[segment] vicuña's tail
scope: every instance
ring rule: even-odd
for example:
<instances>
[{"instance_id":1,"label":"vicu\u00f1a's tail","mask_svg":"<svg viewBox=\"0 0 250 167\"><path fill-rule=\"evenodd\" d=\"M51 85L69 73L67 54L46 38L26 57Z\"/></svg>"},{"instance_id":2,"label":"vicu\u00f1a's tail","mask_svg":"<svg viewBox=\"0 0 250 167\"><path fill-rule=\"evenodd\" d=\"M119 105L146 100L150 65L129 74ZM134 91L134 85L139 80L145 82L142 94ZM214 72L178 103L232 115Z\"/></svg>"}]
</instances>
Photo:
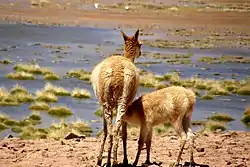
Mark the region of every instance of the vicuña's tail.
<instances>
[{"instance_id":1,"label":"vicu\u00f1a's tail","mask_svg":"<svg viewBox=\"0 0 250 167\"><path fill-rule=\"evenodd\" d=\"M196 96L194 92L190 89L187 89L186 91L186 95L188 99L189 103L190 111L192 112L196 103Z\"/></svg>"}]
</instances>

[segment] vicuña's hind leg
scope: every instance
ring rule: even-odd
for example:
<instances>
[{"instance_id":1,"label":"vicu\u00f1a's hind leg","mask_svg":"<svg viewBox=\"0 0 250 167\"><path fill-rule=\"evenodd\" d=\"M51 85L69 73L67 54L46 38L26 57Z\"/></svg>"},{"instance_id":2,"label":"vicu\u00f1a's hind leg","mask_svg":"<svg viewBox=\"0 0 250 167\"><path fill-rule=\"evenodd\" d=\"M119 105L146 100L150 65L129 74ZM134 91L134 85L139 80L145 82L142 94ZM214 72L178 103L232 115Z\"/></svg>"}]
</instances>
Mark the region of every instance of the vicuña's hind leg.
<instances>
[{"instance_id":1,"label":"vicu\u00f1a's hind leg","mask_svg":"<svg viewBox=\"0 0 250 167\"><path fill-rule=\"evenodd\" d=\"M116 165L118 163L117 158L117 153L119 141L119 133L122 123L122 117L124 114L126 110L126 105L125 105L122 103L118 105L117 114L115 125L114 132L114 140L113 155L113 165Z\"/></svg>"},{"instance_id":2,"label":"vicu\u00f1a's hind leg","mask_svg":"<svg viewBox=\"0 0 250 167\"><path fill-rule=\"evenodd\" d=\"M107 123L106 118L107 117L103 116L103 130L103 134L101 142L102 142L101 145L99 152L99 154L97 160L97 165L101 166L102 161L102 157L104 149L105 143L107 136ZM104 116L105 110L104 112L104 109L102 109L102 110Z\"/></svg>"},{"instance_id":3,"label":"vicu\u00f1a's hind leg","mask_svg":"<svg viewBox=\"0 0 250 167\"><path fill-rule=\"evenodd\" d=\"M126 165L128 164L127 153L127 148L126 150L127 146L127 123L123 121L122 122L122 134L123 146L124 156L123 160L123 164Z\"/></svg>"},{"instance_id":4,"label":"vicu\u00f1a's hind leg","mask_svg":"<svg viewBox=\"0 0 250 167\"><path fill-rule=\"evenodd\" d=\"M176 121L176 124L175 122L174 127L178 136L180 136L180 140L179 149L178 155L176 160L175 165L179 165L181 158L181 156L183 152L183 150L187 140L187 135L183 128L183 122L181 121Z\"/></svg>"},{"instance_id":5,"label":"vicu\u00f1a's hind leg","mask_svg":"<svg viewBox=\"0 0 250 167\"><path fill-rule=\"evenodd\" d=\"M112 112L108 113L107 112L104 116L106 117L108 130L108 146L107 144L108 150L107 164L106 167L110 167L111 165L111 154L113 143L113 136L112 132L113 128L112 119Z\"/></svg>"},{"instance_id":6,"label":"vicu\u00f1a's hind leg","mask_svg":"<svg viewBox=\"0 0 250 167\"><path fill-rule=\"evenodd\" d=\"M152 127L147 136L146 143L147 156L146 160L146 164L151 164L150 159L150 151L151 147L152 135Z\"/></svg>"},{"instance_id":7,"label":"vicu\u00f1a's hind leg","mask_svg":"<svg viewBox=\"0 0 250 167\"><path fill-rule=\"evenodd\" d=\"M190 142L190 164L195 164L193 156L194 143L195 137L194 133L192 132L191 125L191 114L189 115L185 117L184 117L183 121L183 125L184 129L187 134L187 140L191 141Z\"/></svg>"}]
</instances>

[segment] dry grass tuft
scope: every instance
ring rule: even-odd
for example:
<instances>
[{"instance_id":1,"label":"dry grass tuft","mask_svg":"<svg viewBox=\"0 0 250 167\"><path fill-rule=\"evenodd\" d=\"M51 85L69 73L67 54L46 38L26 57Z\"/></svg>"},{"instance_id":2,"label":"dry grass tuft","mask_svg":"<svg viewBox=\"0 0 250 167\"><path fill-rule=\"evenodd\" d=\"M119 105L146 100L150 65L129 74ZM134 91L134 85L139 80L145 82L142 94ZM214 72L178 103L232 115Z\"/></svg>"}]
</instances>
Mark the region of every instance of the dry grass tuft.
<instances>
[{"instance_id":1,"label":"dry grass tuft","mask_svg":"<svg viewBox=\"0 0 250 167\"><path fill-rule=\"evenodd\" d=\"M52 73L49 69L40 67L38 64L18 64L14 67L14 71L15 70L18 72L24 72L34 74L45 74Z\"/></svg>"},{"instance_id":2,"label":"dry grass tuft","mask_svg":"<svg viewBox=\"0 0 250 167\"><path fill-rule=\"evenodd\" d=\"M250 95L250 83L249 83L245 85L244 85L238 89L237 93L241 95Z\"/></svg>"},{"instance_id":3,"label":"dry grass tuft","mask_svg":"<svg viewBox=\"0 0 250 167\"><path fill-rule=\"evenodd\" d=\"M37 101L50 102L57 102L58 100L57 96L53 93L44 91L36 91L36 99Z\"/></svg>"},{"instance_id":4,"label":"dry grass tuft","mask_svg":"<svg viewBox=\"0 0 250 167\"><path fill-rule=\"evenodd\" d=\"M44 79L47 80L60 80L60 77L58 76L54 73L48 73L44 75Z\"/></svg>"},{"instance_id":5,"label":"dry grass tuft","mask_svg":"<svg viewBox=\"0 0 250 167\"><path fill-rule=\"evenodd\" d=\"M77 98L90 98L91 97L91 93L89 91L85 89L75 88L72 92L72 97Z\"/></svg>"},{"instance_id":6,"label":"dry grass tuft","mask_svg":"<svg viewBox=\"0 0 250 167\"><path fill-rule=\"evenodd\" d=\"M207 118L214 121L228 122L232 122L230 121L236 120L227 114L223 113L217 113L214 115Z\"/></svg>"},{"instance_id":7,"label":"dry grass tuft","mask_svg":"<svg viewBox=\"0 0 250 167\"><path fill-rule=\"evenodd\" d=\"M214 121L208 121L205 125L205 130L213 132L218 130L225 131L226 129L226 128L222 123Z\"/></svg>"},{"instance_id":8,"label":"dry grass tuft","mask_svg":"<svg viewBox=\"0 0 250 167\"><path fill-rule=\"evenodd\" d=\"M29 107L30 110L41 110L39 111L44 110L49 110L49 105L47 103L43 102L34 102L36 103L32 103Z\"/></svg>"},{"instance_id":9,"label":"dry grass tuft","mask_svg":"<svg viewBox=\"0 0 250 167\"><path fill-rule=\"evenodd\" d=\"M53 93L54 94L58 96L70 96L70 92L62 87L56 86L50 83L46 83L45 88L44 86L44 91L47 92Z\"/></svg>"},{"instance_id":10,"label":"dry grass tuft","mask_svg":"<svg viewBox=\"0 0 250 167\"><path fill-rule=\"evenodd\" d=\"M7 74L7 78L9 79L18 80L35 80L36 78L33 74L21 71L22 72L11 73Z\"/></svg>"},{"instance_id":11,"label":"dry grass tuft","mask_svg":"<svg viewBox=\"0 0 250 167\"><path fill-rule=\"evenodd\" d=\"M49 114L54 116L61 117L65 117L69 116L73 114L71 110L66 106L53 106L55 107L51 107L48 111Z\"/></svg>"},{"instance_id":12,"label":"dry grass tuft","mask_svg":"<svg viewBox=\"0 0 250 167\"><path fill-rule=\"evenodd\" d=\"M91 73L91 72L84 70L80 69L82 70L72 70L67 73L67 76L70 77L74 77L78 79L86 81L90 81Z\"/></svg>"}]
</instances>

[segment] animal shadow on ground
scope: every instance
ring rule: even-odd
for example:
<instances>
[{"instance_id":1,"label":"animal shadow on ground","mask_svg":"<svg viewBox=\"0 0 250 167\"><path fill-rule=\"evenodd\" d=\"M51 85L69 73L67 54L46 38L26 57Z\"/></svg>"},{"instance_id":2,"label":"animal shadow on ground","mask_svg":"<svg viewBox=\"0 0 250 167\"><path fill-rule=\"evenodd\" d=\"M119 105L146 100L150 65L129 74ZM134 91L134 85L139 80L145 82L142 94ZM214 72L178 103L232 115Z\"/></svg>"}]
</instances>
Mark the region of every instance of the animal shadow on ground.
<instances>
[{"instance_id":1,"label":"animal shadow on ground","mask_svg":"<svg viewBox=\"0 0 250 167\"><path fill-rule=\"evenodd\" d=\"M209 167L209 165L202 164L192 163L192 164L189 162L185 162L184 165L180 165L176 167L197 167L195 166L199 167L197 166L202 167ZM155 162L151 163L153 164L143 164L140 166L136 166L139 167L150 167L151 165L155 167L158 167L156 166L160 167L162 163L162 162L157 163ZM113 165L113 167L135 167L131 164L127 164L127 165L120 163L121 164Z\"/></svg>"},{"instance_id":2,"label":"animal shadow on ground","mask_svg":"<svg viewBox=\"0 0 250 167\"><path fill-rule=\"evenodd\" d=\"M138 167L148 167L152 166L156 167L159 166L160 167L162 163L163 162L156 163L158 162L154 162L150 164L143 164L140 166L135 166ZM131 164L127 164L127 165L121 163L119 164L111 166L114 167L135 167Z\"/></svg>"},{"instance_id":3,"label":"animal shadow on ground","mask_svg":"<svg viewBox=\"0 0 250 167\"><path fill-rule=\"evenodd\" d=\"M186 162L185 161L184 165L181 166L184 167L197 167L195 166L204 167L209 167L209 165L201 164L194 163Z\"/></svg>"}]
</instances>

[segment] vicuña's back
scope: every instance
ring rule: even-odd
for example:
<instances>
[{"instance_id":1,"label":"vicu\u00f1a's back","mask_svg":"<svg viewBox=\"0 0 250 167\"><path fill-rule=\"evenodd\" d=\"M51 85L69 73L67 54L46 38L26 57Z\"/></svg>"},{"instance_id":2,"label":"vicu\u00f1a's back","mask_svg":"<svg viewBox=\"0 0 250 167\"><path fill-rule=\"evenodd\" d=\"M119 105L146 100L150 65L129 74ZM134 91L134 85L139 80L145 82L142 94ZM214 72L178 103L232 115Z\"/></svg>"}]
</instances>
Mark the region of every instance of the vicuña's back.
<instances>
[{"instance_id":1,"label":"vicu\u00f1a's back","mask_svg":"<svg viewBox=\"0 0 250 167\"><path fill-rule=\"evenodd\" d=\"M100 63L93 69L91 77L92 86L101 106L103 114L104 133L98 159L97 165L101 165L103 151L107 135L108 137L108 155L107 166L111 165L110 161L111 157L112 144L113 140L112 133L113 127L112 122L113 112L117 111L116 124L114 135L115 140L113 154L113 164L117 164L117 160L118 138L118 132L121 126L121 118L125 113L128 107L132 102L136 94L139 83L139 74L135 65L134 64L134 59L140 56L141 52L140 50L141 46L138 40L139 31L138 29L133 37L129 37L122 32L125 44L124 49L124 56L112 56L107 58Z\"/></svg>"},{"instance_id":2,"label":"vicu\u00f1a's back","mask_svg":"<svg viewBox=\"0 0 250 167\"><path fill-rule=\"evenodd\" d=\"M134 63L125 57L119 56L113 56L109 57L99 64L96 67L93 71L91 81L93 84L94 91L99 100L101 104L101 105L105 105L105 103L109 103L110 108L114 108L117 107L118 103L116 102L121 102L124 100L126 100L131 104L136 93L139 81L139 75L135 66ZM125 92L127 95L122 96Z\"/></svg>"},{"instance_id":3,"label":"vicu\u00f1a's back","mask_svg":"<svg viewBox=\"0 0 250 167\"><path fill-rule=\"evenodd\" d=\"M166 123L175 123L179 117L183 117L191 112L192 113L193 106L195 105L195 94L190 90L182 87L176 86L173 86L165 88L153 92L145 94L140 97L133 102L129 107L123 119L129 123L133 123L139 125L146 121L154 126L159 124Z\"/></svg>"},{"instance_id":4,"label":"vicu\u00f1a's back","mask_svg":"<svg viewBox=\"0 0 250 167\"><path fill-rule=\"evenodd\" d=\"M146 163L150 163L150 151L152 136L152 132L153 126L165 123L170 123L174 128L177 133L177 135L181 137L181 142L179 154L176 161L176 165L178 165L182 154L186 139L190 138L192 139L190 159L191 163L194 163L192 150L193 148L193 144L194 136L190 127L191 118L192 114L196 101L196 97L192 90L187 89L183 87L176 86L173 86L165 88L143 95L134 101L129 107L126 113L123 118L123 121L132 124L140 125L140 137L138 143L138 150L134 164L135 167L138 162L139 158L142 147L146 142L147 150L147 158ZM127 162L126 143L127 134L126 129L127 124L123 124L123 131L124 155L124 162Z\"/></svg>"}]
</instances>

